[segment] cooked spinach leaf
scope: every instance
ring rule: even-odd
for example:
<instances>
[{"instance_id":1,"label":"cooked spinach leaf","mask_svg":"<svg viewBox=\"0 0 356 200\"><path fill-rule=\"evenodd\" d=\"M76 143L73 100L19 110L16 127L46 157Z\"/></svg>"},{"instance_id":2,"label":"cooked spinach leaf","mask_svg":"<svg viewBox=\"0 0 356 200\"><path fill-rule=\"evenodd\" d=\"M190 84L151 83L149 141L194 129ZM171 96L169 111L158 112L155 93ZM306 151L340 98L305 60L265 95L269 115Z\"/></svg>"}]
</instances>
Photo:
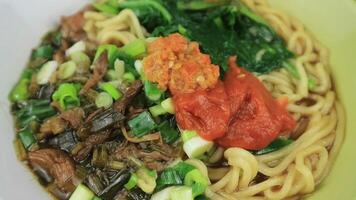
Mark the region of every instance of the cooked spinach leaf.
<instances>
[{"instance_id":1,"label":"cooked spinach leaf","mask_svg":"<svg viewBox=\"0 0 356 200\"><path fill-rule=\"evenodd\" d=\"M212 62L219 65L224 73L228 68L227 61L230 56L237 56L237 64L252 72L263 73L267 73L276 69L280 68L285 61L293 57L293 54L287 49L283 40L268 26L262 18L250 11L247 7L242 4L215 7L213 6L199 7L199 9L191 9L179 7L185 0L174 1L170 0L162 1L174 17L171 24L164 24L156 28L152 33L153 36L165 36L177 32L182 34L191 40L199 43L202 51L211 56Z\"/></svg>"}]
</instances>

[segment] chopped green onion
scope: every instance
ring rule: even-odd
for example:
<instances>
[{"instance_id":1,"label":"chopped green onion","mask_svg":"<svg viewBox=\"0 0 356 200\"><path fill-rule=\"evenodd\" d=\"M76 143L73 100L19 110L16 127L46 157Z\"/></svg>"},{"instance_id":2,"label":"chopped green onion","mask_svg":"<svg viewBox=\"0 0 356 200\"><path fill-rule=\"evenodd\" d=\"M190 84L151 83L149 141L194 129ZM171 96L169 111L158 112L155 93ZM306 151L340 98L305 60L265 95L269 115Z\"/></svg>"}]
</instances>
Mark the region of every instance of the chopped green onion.
<instances>
[{"instance_id":1,"label":"chopped green onion","mask_svg":"<svg viewBox=\"0 0 356 200\"><path fill-rule=\"evenodd\" d=\"M146 97L152 101L156 101L160 99L163 94L163 92L159 89L158 88L157 84L155 84L147 80L145 81L144 82L144 88Z\"/></svg>"},{"instance_id":2,"label":"chopped green onion","mask_svg":"<svg viewBox=\"0 0 356 200\"><path fill-rule=\"evenodd\" d=\"M156 186L156 182L157 174L155 171L147 170L149 169L142 167L144 168L140 168L136 173L138 178L137 182L137 186L142 189L145 193L151 194L154 190Z\"/></svg>"},{"instance_id":3,"label":"chopped green onion","mask_svg":"<svg viewBox=\"0 0 356 200\"><path fill-rule=\"evenodd\" d=\"M141 60L136 60L134 64L135 68L137 72L141 77L141 78L145 78L143 76L144 74L143 69L143 65Z\"/></svg>"},{"instance_id":4,"label":"chopped green onion","mask_svg":"<svg viewBox=\"0 0 356 200\"><path fill-rule=\"evenodd\" d=\"M253 152L253 154L257 155L261 155L273 152L283 148L286 146L287 146L294 142L294 140L288 139L279 138L275 140L269 145L265 148L258 151Z\"/></svg>"},{"instance_id":5,"label":"chopped green onion","mask_svg":"<svg viewBox=\"0 0 356 200\"><path fill-rule=\"evenodd\" d=\"M100 56L106 51L108 52L108 53L109 68L114 68L114 64L117 58L118 50L117 46L113 45L106 44L104 45L100 45L97 50L94 59L94 64Z\"/></svg>"},{"instance_id":6,"label":"chopped green onion","mask_svg":"<svg viewBox=\"0 0 356 200\"><path fill-rule=\"evenodd\" d=\"M194 200L193 192L191 187L183 186L178 186L174 188L173 188L170 193L170 200Z\"/></svg>"},{"instance_id":7,"label":"chopped green onion","mask_svg":"<svg viewBox=\"0 0 356 200\"><path fill-rule=\"evenodd\" d=\"M179 134L177 130L176 129L172 127L171 123L167 120L159 124L158 127L157 127L160 133L162 138L165 143L170 144L174 142L179 138Z\"/></svg>"},{"instance_id":8,"label":"chopped green onion","mask_svg":"<svg viewBox=\"0 0 356 200\"><path fill-rule=\"evenodd\" d=\"M103 13L109 14L113 14L114 15L118 13L120 11L115 7L113 7L113 6L106 3L94 3L92 4L95 9Z\"/></svg>"},{"instance_id":9,"label":"chopped green onion","mask_svg":"<svg viewBox=\"0 0 356 200\"><path fill-rule=\"evenodd\" d=\"M101 89L107 93L115 100L119 100L123 95L113 84L109 83L103 83L99 85L100 89Z\"/></svg>"},{"instance_id":10,"label":"chopped green onion","mask_svg":"<svg viewBox=\"0 0 356 200\"><path fill-rule=\"evenodd\" d=\"M33 70L29 69L26 69L22 72L20 80L18 82L11 91L9 95L9 99L11 102L15 102L27 100L29 98L30 94L28 88L29 87L31 78L32 78Z\"/></svg>"},{"instance_id":11,"label":"chopped green onion","mask_svg":"<svg viewBox=\"0 0 356 200\"><path fill-rule=\"evenodd\" d=\"M161 103L161 105L165 111L171 114L175 114L175 110L172 98L168 98L164 100Z\"/></svg>"},{"instance_id":12,"label":"chopped green onion","mask_svg":"<svg viewBox=\"0 0 356 200\"><path fill-rule=\"evenodd\" d=\"M173 188L176 188L176 186L172 186L167 188L166 188L152 195L151 200L170 200L170 195ZM183 200L182 198L181 200Z\"/></svg>"},{"instance_id":13,"label":"chopped green onion","mask_svg":"<svg viewBox=\"0 0 356 200\"><path fill-rule=\"evenodd\" d=\"M86 45L84 41L80 41L76 43L68 49L67 49L65 53L67 57L70 57L73 53L80 52L85 52L86 49Z\"/></svg>"},{"instance_id":14,"label":"chopped green onion","mask_svg":"<svg viewBox=\"0 0 356 200\"><path fill-rule=\"evenodd\" d=\"M72 194L69 200L91 200L93 199L95 195L94 194L89 188L82 184L79 184L75 190Z\"/></svg>"},{"instance_id":15,"label":"chopped green onion","mask_svg":"<svg viewBox=\"0 0 356 200\"><path fill-rule=\"evenodd\" d=\"M69 61L64 63L59 66L58 75L60 79L66 79L72 76L73 76L76 71L76 67L77 67L75 62L71 61Z\"/></svg>"},{"instance_id":16,"label":"chopped green onion","mask_svg":"<svg viewBox=\"0 0 356 200\"><path fill-rule=\"evenodd\" d=\"M186 142L192 138L198 135L196 131L195 131L186 130L182 131L181 135L183 142Z\"/></svg>"},{"instance_id":17,"label":"chopped green onion","mask_svg":"<svg viewBox=\"0 0 356 200\"><path fill-rule=\"evenodd\" d=\"M197 169L195 169L187 173L184 179L184 184L188 186L191 186L193 191L193 196L195 197L200 195L204 193L208 185L208 182L207 177L206 177Z\"/></svg>"},{"instance_id":18,"label":"chopped green onion","mask_svg":"<svg viewBox=\"0 0 356 200\"><path fill-rule=\"evenodd\" d=\"M27 104L15 113L18 121L21 128L24 128L31 124L31 122L39 120L42 120L52 116L56 114L56 110L50 105L51 101L46 99L44 100L31 100L25 103Z\"/></svg>"},{"instance_id":19,"label":"chopped green onion","mask_svg":"<svg viewBox=\"0 0 356 200\"><path fill-rule=\"evenodd\" d=\"M117 75L118 79L119 79L124 76L125 70L125 62L119 59L116 59L114 65L115 71Z\"/></svg>"},{"instance_id":20,"label":"chopped green onion","mask_svg":"<svg viewBox=\"0 0 356 200\"><path fill-rule=\"evenodd\" d=\"M106 79L111 81L118 80L117 72L115 70L109 69L106 74L105 77Z\"/></svg>"},{"instance_id":21,"label":"chopped green onion","mask_svg":"<svg viewBox=\"0 0 356 200\"><path fill-rule=\"evenodd\" d=\"M34 50L32 54L32 58L38 58L51 59L53 55L54 51L54 48L50 45L44 45L42 46L41 46Z\"/></svg>"},{"instance_id":22,"label":"chopped green onion","mask_svg":"<svg viewBox=\"0 0 356 200\"><path fill-rule=\"evenodd\" d=\"M52 99L59 102L62 109L67 109L70 107L80 106L80 101L78 95L78 93L80 89L80 85L76 84L66 83L63 84L62 83L53 95L52 94Z\"/></svg>"},{"instance_id":23,"label":"chopped green onion","mask_svg":"<svg viewBox=\"0 0 356 200\"><path fill-rule=\"evenodd\" d=\"M122 77L123 79L124 80L130 83L135 81L135 76L130 72L126 72L128 73L124 73Z\"/></svg>"},{"instance_id":24,"label":"chopped green onion","mask_svg":"<svg viewBox=\"0 0 356 200\"><path fill-rule=\"evenodd\" d=\"M112 103L113 105L113 100L112 95L111 97L108 93L104 92L102 92L96 97L95 102L96 106L99 108L107 108L111 107Z\"/></svg>"},{"instance_id":25,"label":"chopped green onion","mask_svg":"<svg viewBox=\"0 0 356 200\"><path fill-rule=\"evenodd\" d=\"M120 49L120 51L124 52L127 55L135 58L145 53L146 51L146 44L145 40L141 39L137 39L129 43Z\"/></svg>"},{"instance_id":26,"label":"chopped green onion","mask_svg":"<svg viewBox=\"0 0 356 200\"><path fill-rule=\"evenodd\" d=\"M29 92L28 88L30 83L30 80L28 79L21 79L15 86L11 91L9 96L9 100L12 102L15 102L27 100L30 95Z\"/></svg>"},{"instance_id":27,"label":"chopped green onion","mask_svg":"<svg viewBox=\"0 0 356 200\"><path fill-rule=\"evenodd\" d=\"M212 141L208 141L204 139L199 136L195 136L184 143L183 148L185 152L188 156L190 158L196 158L201 156L211 148L212 148L214 144Z\"/></svg>"},{"instance_id":28,"label":"chopped green onion","mask_svg":"<svg viewBox=\"0 0 356 200\"><path fill-rule=\"evenodd\" d=\"M175 185L179 185L183 184L183 182L179 175L179 174L176 169L171 168L167 168L161 173L157 180L157 189L160 190L165 187Z\"/></svg>"},{"instance_id":29,"label":"chopped green onion","mask_svg":"<svg viewBox=\"0 0 356 200\"><path fill-rule=\"evenodd\" d=\"M180 163L176 164L173 168L177 171L180 176L182 180L184 179L187 173L197 168L192 165L184 162L178 162Z\"/></svg>"},{"instance_id":30,"label":"chopped green onion","mask_svg":"<svg viewBox=\"0 0 356 200\"><path fill-rule=\"evenodd\" d=\"M56 70L58 66L58 63L55 61L49 61L42 66L37 75L37 83L41 85L47 84L49 81L52 75Z\"/></svg>"},{"instance_id":31,"label":"chopped green onion","mask_svg":"<svg viewBox=\"0 0 356 200\"><path fill-rule=\"evenodd\" d=\"M127 122L131 130L133 135L137 137L141 137L145 135L151 131L156 128L156 124L154 120L152 118L149 112L145 111L143 112L134 118Z\"/></svg>"},{"instance_id":32,"label":"chopped green onion","mask_svg":"<svg viewBox=\"0 0 356 200\"><path fill-rule=\"evenodd\" d=\"M124 186L127 190L130 190L136 186L137 184L138 177L137 176L134 172L132 175L131 173L131 176L129 180Z\"/></svg>"},{"instance_id":33,"label":"chopped green onion","mask_svg":"<svg viewBox=\"0 0 356 200\"><path fill-rule=\"evenodd\" d=\"M37 142L35 136L34 138L34 134L29 130L25 129L26 130L20 131L18 135L23 145L26 149L28 149L34 144Z\"/></svg>"},{"instance_id":34,"label":"chopped green onion","mask_svg":"<svg viewBox=\"0 0 356 200\"><path fill-rule=\"evenodd\" d=\"M78 51L76 52L75 52L70 55L70 59L74 62L76 63L77 67L77 72L82 73L87 72L89 68L91 63L91 61L88 55L82 52Z\"/></svg>"},{"instance_id":35,"label":"chopped green onion","mask_svg":"<svg viewBox=\"0 0 356 200\"><path fill-rule=\"evenodd\" d=\"M149 110L153 117L158 117L156 116L162 115L167 113L165 109L160 105L157 105L150 107Z\"/></svg>"}]
</instances>

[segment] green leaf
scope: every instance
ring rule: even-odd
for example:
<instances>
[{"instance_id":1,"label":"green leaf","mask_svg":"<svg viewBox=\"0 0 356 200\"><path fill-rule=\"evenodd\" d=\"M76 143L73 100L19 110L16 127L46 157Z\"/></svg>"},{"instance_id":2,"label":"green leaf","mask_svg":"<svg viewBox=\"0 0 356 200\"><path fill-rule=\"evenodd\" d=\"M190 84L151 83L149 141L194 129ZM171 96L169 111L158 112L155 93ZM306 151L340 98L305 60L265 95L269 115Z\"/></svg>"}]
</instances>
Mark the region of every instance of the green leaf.
<instances>
[{"instance_id":1,"label":"green leaf","mask_svg":"<svg viewBox=\"0 0 356 200\"><path fill-rule=\"evenodd\" d=\"M269 145L265 148L258 151L254 151L253 154L257 155L261 155L273 152L281 149L289 145L294 142L294 140L288 139L279 138L275 140Z\"/></svg>"}]
</instances>

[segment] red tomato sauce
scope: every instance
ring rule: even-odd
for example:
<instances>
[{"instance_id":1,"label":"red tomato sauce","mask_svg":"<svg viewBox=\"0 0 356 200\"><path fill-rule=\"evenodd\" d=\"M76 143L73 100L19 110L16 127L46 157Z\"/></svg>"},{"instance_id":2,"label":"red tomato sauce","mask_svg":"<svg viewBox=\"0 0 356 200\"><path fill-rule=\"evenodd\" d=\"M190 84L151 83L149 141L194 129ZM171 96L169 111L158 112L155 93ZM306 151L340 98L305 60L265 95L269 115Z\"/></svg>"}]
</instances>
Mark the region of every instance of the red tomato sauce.
<instances>
[{"instance_id":1,"label":"red tomato sauce","mask_svg":"<svg viewBox=\"0 0 356 200\"><path fill-rule=\"evenodd\" d=\"M225 74L225 78L223 82L219 82L214 88L189 94L174 94L174 102L176 110L176 117L178 125L184 129L197 130L200 136L208 140L214 140L220 145L224 147L239 147L250 150L258 150L266 147L282 133L293 129L296 124L294 119L287 111L284 104L283 106L276 100L272 96L259 80L252 74L236 65L236 57L231 57L229 71Z\"/></svg>"}]
</instances>

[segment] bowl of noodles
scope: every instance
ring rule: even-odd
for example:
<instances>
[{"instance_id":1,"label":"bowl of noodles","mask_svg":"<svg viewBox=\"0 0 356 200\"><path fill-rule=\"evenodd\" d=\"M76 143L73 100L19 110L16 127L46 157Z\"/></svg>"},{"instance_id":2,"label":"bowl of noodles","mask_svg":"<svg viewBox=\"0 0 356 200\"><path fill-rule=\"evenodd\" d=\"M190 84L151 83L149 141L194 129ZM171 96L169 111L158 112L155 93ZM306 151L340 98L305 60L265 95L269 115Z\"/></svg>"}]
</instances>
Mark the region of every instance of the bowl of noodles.
<instances>
[{"instance_id":1,"label":"bowl of noodles","mask_svg":"<svg viewBox=\"0 0 356 200\"><path fill-rule=\"evenodd\" d=\"M125 199L142 200L210 199L214 200L255 199L321 199L355 199L356 173L352 172L356 165L353 159L355 135L352 120L356 118L354 105L356 81L353 77L355 62L353 55L356 48L356 2L349 0L336 1L258 0L145 0L59 1L45 2L34 0L23 2L2 1L0 5L2 30L0 56L3 63L1 70L1 122L2 126L0 160L0 199L117 200Z\"/></svg>"}]
</instances>

